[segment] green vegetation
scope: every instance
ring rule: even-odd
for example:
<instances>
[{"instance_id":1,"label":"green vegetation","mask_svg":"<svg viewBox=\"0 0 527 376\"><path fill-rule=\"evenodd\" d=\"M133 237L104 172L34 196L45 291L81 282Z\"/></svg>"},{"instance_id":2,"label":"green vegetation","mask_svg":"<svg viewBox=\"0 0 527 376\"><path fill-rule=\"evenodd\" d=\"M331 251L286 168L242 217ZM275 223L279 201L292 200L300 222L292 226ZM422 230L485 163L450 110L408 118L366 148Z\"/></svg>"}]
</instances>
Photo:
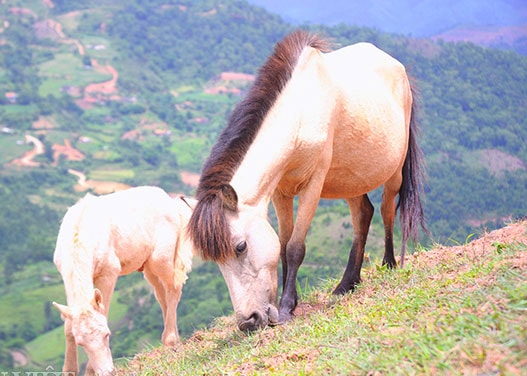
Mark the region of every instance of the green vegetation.
<instances>
[{"instance_id":1,"label":"green vegetation","mask_svg":"<svg viewBox=\"0 0 527 376\"><path fill-rule=\"evenodd\" d=\"M58 228L66 209L85 193L74 190L77 179L67 169L82 171L90 180L119 182L130 185L158 185L170 192L193 193L193 187L182 183L181 172L198 173L226 119L248 85L245 81L228 83L228 87L243 91L213 94L205 90L225 83L218 81L222 71L255 73L277 41L293 27L279 18L242 1L183 0L174 5L161 0L119 2L115 1L59 0L51 10L41 1L31 0L5 1L0 6L0 33L0 127L4 129L0 135L0 274L0 368L12 366L11 350L27 347L30 364L60 363L61 349L51 349L57 341L50 339L50 348L42 349L45 334L60 333L58 312L48 312L45 304L63 290L51 260ZM371 29L340 25L329 27L310 25L311 30L323 33L341 45L362 41L372 42L401 60L419 85L421 110L421 144L426 154L428 178L425 214L435 239L422 238L423 244L458 242L475 233L502 226L507 219L525 216L527 188L527 103L527 58L514 53L481 48L470 43L446 44L385 34ZM329 278L341 277L352 239L348 209L343 201L322 201L307 240L308 253L299 274L301 291L309 291ZM120 281L112 309L118 317L112 323L112 345L115 357L128 357L146 346L158 344L162 327L161 312L142 276L135 274ZM232 310L224 282L215 264L197 263L184 289L178 317L181 336L190 337L195 329L205 328L216 317L229 314ZM370 194L377 210L367 244L368 259L375 264L383 252L383 232L379 214L380 191ZM20 143L28 133L41 139L45 152L35 158L40 167L19 167L7 164L32 148ZM95 65L114 67L118 73L117 85L86 100L84 90L88 84L105 82L111 75ZM69 160L64 154L55 159L53 146L67 144L84 154L82 160ZM37 306L31 326L23 313L30 306ZM50 28L49 19L61 24L64 38ZM12 7L27 8L29 12L13 12ZM16 93L15 104L5 93ZM138 306L138 299L144 299L144 305Z\"/></svg>"}]
</instances>

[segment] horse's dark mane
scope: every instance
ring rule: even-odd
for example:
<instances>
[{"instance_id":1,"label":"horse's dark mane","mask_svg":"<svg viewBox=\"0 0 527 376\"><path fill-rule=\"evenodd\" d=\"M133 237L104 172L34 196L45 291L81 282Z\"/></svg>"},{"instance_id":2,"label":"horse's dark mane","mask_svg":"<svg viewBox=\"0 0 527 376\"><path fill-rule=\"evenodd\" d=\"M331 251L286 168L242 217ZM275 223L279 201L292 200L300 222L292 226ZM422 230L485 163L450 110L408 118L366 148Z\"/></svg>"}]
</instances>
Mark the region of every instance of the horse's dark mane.
<instances>
[{"instance_id":1,"label":"horse's dark mane","mask_svg":"<svg viewBox=\"0 0 527 376\"><path fill-rule=\"evenodd\" d=\"M234 109L229 119L227 127L223 130L204 165L196 194L198 202L189 222L188 230L196 248L203 258L220 262L235 256L234 247L231 243L230 229L225 216L221 193L222 187L229 183L252 143L267 114L274 104L279 95L290 79L299 57L305 47L312 47L322 51L328 50L329 44L315 35L299 30L288 35L274 47L274 51L258 72L256 79L245 98Z\"/></svg>"}]
</instances>

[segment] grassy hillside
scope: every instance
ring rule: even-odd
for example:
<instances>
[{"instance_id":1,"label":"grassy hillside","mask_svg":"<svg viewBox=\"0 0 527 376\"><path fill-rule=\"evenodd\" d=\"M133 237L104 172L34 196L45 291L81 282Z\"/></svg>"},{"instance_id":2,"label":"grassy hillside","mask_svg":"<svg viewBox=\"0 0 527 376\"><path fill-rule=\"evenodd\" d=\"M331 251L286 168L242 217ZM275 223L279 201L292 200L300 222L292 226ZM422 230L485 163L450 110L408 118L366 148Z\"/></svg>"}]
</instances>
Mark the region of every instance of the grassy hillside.
<instances>
[{"instance_id":1,"label":"grassy hillside","mask_svg":"<svg viewBox=\"0 0 527 376\"><path fill-rule=\"evenodd\" d=\"M143 375L175 374L180 375L212 374L259 375L313 375L416 374L423 375L446 374L491 374L520 375L527 365L527 222L519 222L489 233L470 243L448 248L440 246L412 255L403 270L390 271L373 264L363 272L363 282L354 293L335 300L330 296L335 280L327 281L325 288L305 293L291 323L247 335L237 330L233 316L219 318L211 329L199 331L175 349L156 348L138 355L118 371L118 375L138 374Z\"/></svg>"},{"instance_id":2,"label":"grassy hillside","mask_svg":"<svg viewBox=\"0 0 527 376\"><path fill-rule=\"evenodd\" d=\"M12 351L25 351L30 364L60 364L59 335L61 322L57 312L45 304L61 297L62 285L51 260L59 223L67 208L88 191L106 193L129 186L157 184L168 191L192 194L201 166L234 105L240 101L254 74L277 41L294 26L263 10L237 0L181 0L174 4L161 0L140 1L94 0L7 0L0 3L0 213L0 369L12 368ZM516 54L486 49L469 44L449 44L390 35L375 30L342 24L334 27L310 25L311 31L323 33L342 45L363 41L374 43L400 59L417 79L421 94L421 139L429 169L425 212L435 240L440 243L463 242L467 235L498 227L510 218L523 217L527 211L527 111L527 59ZM304 292L342 274L351 241L351 226L345 202L322 202L308 237L306 259L299 272L299 285ZM119 283L114 304L120 316L112 324L114 356L127 358L145 346L157 345L162 326L160 309L139 273ZM186 338L207 325L215 317L229 314L232 309L225 284L215 264L198 264L185 287L178 314L181 334ZM382 250L382 227L378 216L374 218L366 251L374 266ZM42 150L31 159L27 156L37 149L35 138L42 144ZM371 195L378 212L380 192ZM139 307L137 302L141 297L146 303Z\"/></svg>"}]
</instances>

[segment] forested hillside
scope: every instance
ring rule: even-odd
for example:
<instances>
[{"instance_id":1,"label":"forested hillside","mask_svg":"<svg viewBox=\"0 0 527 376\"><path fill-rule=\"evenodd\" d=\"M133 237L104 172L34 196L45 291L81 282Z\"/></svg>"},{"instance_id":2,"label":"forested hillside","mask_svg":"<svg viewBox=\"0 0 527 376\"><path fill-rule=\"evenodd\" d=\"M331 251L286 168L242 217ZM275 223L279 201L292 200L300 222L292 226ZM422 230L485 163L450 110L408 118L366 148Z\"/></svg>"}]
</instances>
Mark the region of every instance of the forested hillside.
<instances>
[{"instance_id":1,"label":"forested hillside","mask_svg":"<svg viewBox=\"0 0 527 376\"><path fill-rule=\"evenodd\" d=\"M61 321L49 304L52 299L64 303L61 281L51 261L58 227L67 208L88 191L103 193L129 186L158 185L170 192L191 194L202 164L233 106L240 100L258 68L279 39L294 28L277 16L238 0L127 1L125 5L115 0L69 1L8 0L0 4L0 212L0 318L0 368L13 367L13 354L20 354L15 365L58 365L63 351ZM308 28L327 36L340 46L364 40L374 43L402 61L416 81L420 94L421 143L426 155L428 174L425 214L434 239L422 238L423 244L461 242L483 229L499 227L511 217L523 217L527 211L527 94L527 59L515 53L482 48L472 44L447 44L386 34L375 30L342 25L332 27L312 25ZM112 309L112 348L116 357L133 354L138 348L159 341L162 326L160 309L139 274L121 279ZM300 272L303 289L318 284L321 278L340 276L351 241L350 222L344 202L323 201L309 235L306 261ZM179 312L180 331L184 335L231 311L226 287L214 264L197 262L184 290ZM382 247L382 226L376 216L368 244L369 257L374 261ZM136 304L138 296L148 296L143 305ZM378 202L379 191L371 195Z\"/></svg>"}]
</instances>

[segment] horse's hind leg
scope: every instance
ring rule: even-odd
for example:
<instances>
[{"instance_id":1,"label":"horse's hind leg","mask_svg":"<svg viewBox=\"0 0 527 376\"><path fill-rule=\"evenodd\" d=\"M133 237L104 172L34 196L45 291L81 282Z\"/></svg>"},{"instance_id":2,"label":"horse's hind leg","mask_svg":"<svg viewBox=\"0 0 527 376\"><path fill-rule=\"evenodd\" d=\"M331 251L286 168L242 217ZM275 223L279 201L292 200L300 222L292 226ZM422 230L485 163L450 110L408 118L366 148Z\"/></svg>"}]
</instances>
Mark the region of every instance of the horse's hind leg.
<instances>
[{"instance_id":1,"label":"horse's hind leg","mask_svg":"<svg viewBox=\"0 0 527 376\"><path fill-rule=\"evenodd\" d=\"M390 268L395 268L397 265L394 254L393 235L394 224L396 213L396 202L395 198L401 186L401 179L399 175L397 175L385 184L382 197L381 212L384 224L385 238L385 251L383 259L383 265L386 265Z\"/></svg>"},{"instance_id":2,"label":"horse's hind leg","mask_svg":"<svg viewBox=\"0 0 527 376\"><path fill-rule=\"evenodd\" d=\"M353 240L347 265L341 281L332 293L338 295L344 294L353 289L361 280L360 275L368 232L374 210L374 208L366 194L364 195L346 200L350 209L353 228Z\"/></svg>"}]
</instances>

